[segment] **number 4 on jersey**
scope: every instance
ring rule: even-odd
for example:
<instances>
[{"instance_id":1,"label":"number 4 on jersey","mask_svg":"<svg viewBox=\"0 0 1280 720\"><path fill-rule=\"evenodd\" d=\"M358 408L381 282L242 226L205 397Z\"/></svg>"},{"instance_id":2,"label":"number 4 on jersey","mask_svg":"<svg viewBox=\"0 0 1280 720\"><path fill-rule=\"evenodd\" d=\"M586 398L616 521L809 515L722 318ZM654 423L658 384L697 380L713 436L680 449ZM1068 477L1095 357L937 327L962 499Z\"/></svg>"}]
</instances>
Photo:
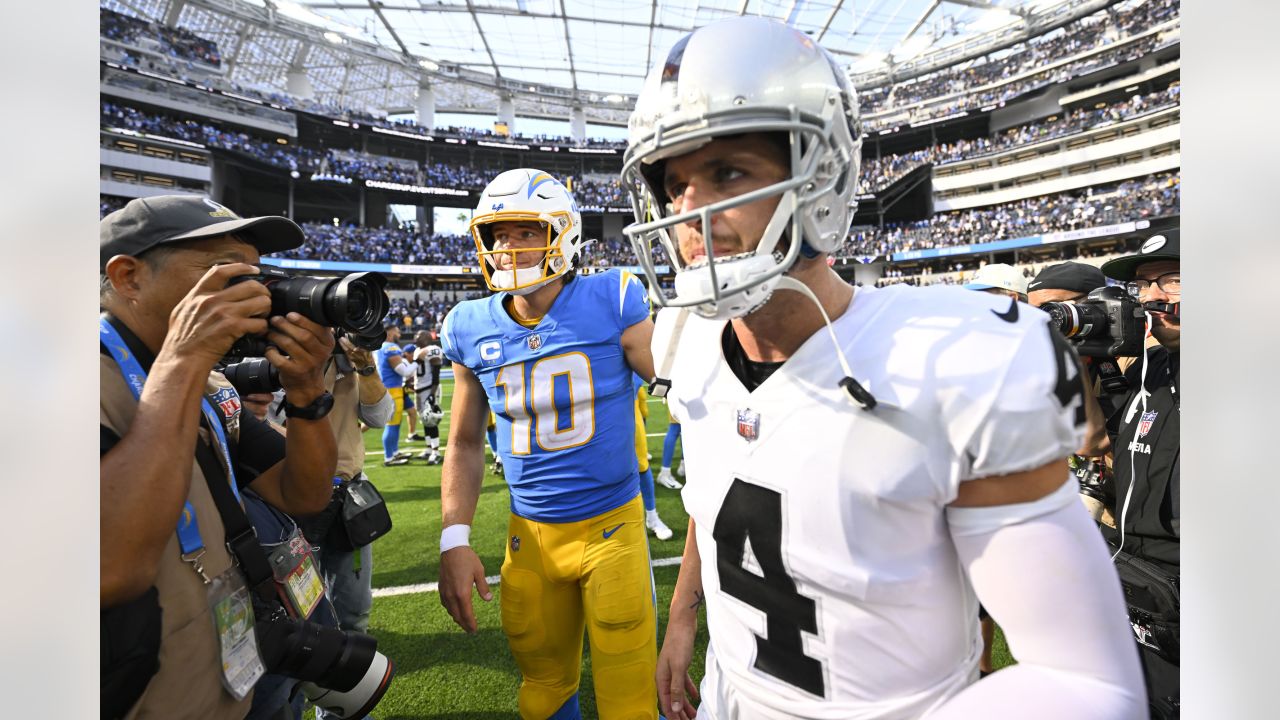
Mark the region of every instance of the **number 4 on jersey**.
<instances>
[{"instance_id":1,"label":"number 4 on jersey","mask_svg":"<svg viewBox=\"0 0 1280 720\"><path fill-rule=\"evenodd\" d=\"M712 533L717 545L717 565L720 587L725 593L765 613L767 620L767 637L756 636L755 668L780 680L819 697L825 697L824 669L820 661L804 654L801 631L817 634L816 601L797 592L794 580L788 573L782 559L782 501L780 493L735 478L720 508ZM748 540L764 577L743 568Z\"/></svg>"}]
</instances>

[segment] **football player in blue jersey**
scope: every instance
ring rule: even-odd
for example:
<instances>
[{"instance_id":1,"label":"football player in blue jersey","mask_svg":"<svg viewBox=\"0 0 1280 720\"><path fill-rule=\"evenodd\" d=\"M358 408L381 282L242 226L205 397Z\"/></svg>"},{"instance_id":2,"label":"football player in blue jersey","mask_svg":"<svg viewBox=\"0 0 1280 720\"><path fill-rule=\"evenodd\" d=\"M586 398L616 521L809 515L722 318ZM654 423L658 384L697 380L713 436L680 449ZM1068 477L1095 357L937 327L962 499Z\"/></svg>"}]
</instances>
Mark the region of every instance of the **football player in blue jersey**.
<instances>
[{"instance_id":1,"label":"football player in blue jersey","mask_svg":"<svg viewBox=\"0 0 1280 720\"><path fill-rule=\"evenodd\" d=\"M405 379L412 376L414 366L405 359L403 352L398 344L400 329L395 319L385 321L384 327L386 336L384 343L374 354L375 360L380 377L394 403L394 411L391 419L383 429L382 440L384 451L384 466L404 465L409 462L407 453L398 452L400 436L400 423L404 413L405 402L404 385Z\"/></svg>"},{"instance_id":2,"label":"football player in blue jersey","mask_svg":"<svg viewBox=\"0 0 1280 720\"><path fill-rule=\"evenodd\" d=\"M440 333L445 356L453 363L455 382L448 447L443 469L440 598L455 622L469 633L478 631L472 601L473 586L486 601L492 599L481 560L467 543L482 483L486 419L491 409L496 413L498 448L510 490L511 508L506 555L501 570L502 625L522 675L518 703L522 718L576 718L584 626L589 640L597 706L601 718L656 718L656 616L654 595L634 445L635 409L632 374L654 377L650 345L652 327L645 288L636 276L617 270L579 276L574 267L582 245L580 213L566 188L548 174L531 168L503 172L486 187L471 225L484 278L495 295L459 303L446 318Z\"/></svg>"}]
</instances>

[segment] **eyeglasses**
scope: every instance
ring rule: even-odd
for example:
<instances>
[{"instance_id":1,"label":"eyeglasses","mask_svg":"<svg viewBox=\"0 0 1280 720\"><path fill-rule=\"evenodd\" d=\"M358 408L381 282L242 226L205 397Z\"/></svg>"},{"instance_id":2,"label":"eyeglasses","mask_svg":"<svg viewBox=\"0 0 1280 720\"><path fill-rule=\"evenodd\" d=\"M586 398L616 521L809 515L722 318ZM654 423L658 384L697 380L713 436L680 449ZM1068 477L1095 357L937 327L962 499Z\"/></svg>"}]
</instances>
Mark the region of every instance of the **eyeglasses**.
<instances>
[{"instance_id":1,"label":"eyeglasses","mask_svg":"<svg viewBox=\"0 0 1280 720\"><path fill-rule=\"evenodd\" d=\"M1161 275L1154 280L1136 279L1126 283L1126 290L1135 297L1147 291L1154 282L1160 290L1168 294L1180 294L1180 272L1175 271Z\"/></svg>"}]
</instances>

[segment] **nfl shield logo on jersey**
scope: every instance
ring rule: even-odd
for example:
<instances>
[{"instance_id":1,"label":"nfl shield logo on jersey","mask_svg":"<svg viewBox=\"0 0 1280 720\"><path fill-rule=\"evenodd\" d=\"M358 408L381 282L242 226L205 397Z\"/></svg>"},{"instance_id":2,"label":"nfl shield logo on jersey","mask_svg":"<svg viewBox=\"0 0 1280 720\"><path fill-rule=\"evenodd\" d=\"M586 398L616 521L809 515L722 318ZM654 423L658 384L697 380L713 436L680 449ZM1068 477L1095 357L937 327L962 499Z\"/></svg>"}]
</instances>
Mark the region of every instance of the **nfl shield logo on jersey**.
<instances>
[{"instance_id":1,"label":"nfl shield logo on jersey","mask_svg":"<svg viewBox=\"0 0 1280 720\"><path fill-rule=\"evenodd\" d=\"M759 438L760 414L749 409L737 410L737 431L740 436L749 441L753 441Z\"/></svg>"},{"instance_id":2,"label":"nfl shield logo on jersey","mask_svg":"<svg viewBox=\"0 0 1280 720\"><path fill-rule=\"evenodd\" d=\"M527 341L529 350L537 352L542 346L542 340L539 334L533 334L528 337Z\"/></svg>"},{"instance_id":3,"label":"nfl shield logo on jersey","mask_svg":"<svg viewBox=\"0 0 1280 720\"><path fill-rule=\"evenodd\" d=\"M1150 430L1153 423L1157 416L1157 411L1154 410L1143 413L1141 417L1137 432L1137 437L1140 438L1146 435Z\"/></svg>"}]
</instances>

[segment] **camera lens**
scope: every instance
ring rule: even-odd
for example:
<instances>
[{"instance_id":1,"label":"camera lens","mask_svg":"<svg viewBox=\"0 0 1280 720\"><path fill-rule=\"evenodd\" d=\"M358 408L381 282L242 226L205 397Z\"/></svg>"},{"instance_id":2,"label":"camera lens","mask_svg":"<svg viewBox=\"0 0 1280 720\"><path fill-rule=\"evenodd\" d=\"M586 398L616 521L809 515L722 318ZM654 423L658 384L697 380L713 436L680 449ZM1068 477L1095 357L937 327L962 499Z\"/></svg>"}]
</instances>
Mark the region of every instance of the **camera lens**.
<instances>
[{"instance_id":1,"label":"camera lens","mask_svg":"<svg viewBox=\"0 0 1280 720\"><path fill-rule=\"evenodd\" d=\"M1109 331L1109 323L1105 310L1092 304L1080 304L1060 302L1049 302L1040 307L1051 316L1051 324L1057 328L1064 337L1085 339L1090 337L1107 335Z\"/></svg>"},{"instance_id":2,"label":"camera lens","mask_svg":"<svg viewBox=\"0 0 1280 720\"><path fill-rule=\"evenodd\" d=\"M357 334L368 334L380 328L382 318L389 309L389 302L383 288L385 280L380 274L363 272L349 275L339 280L326 295L326 308L331 314L335 327L341 327Z\"/></svg>"},{"instance_id":3,"label":"camera lens","mask_svg":"<svg viewBox=\"0 0 1280 720\"><path fill-rule=\"evenodd\" d=\"M345 718L360 718L373 709L386 691L395 673L394 664L377 650L377 640L363 633L344 631L310 622L282 618L260 620L256 625L257 637L264 664L269 672L307 681L304 691L311 698L326 697L326 702L317 704L339 711L339 716Z\"/></svg>"},{"instance_id":4,"label":"camera lens","mask_svg":"<svg viewBox=\"0 0 1280 720\"><path fill-rule=\"evenodd\" d=\"M256 357L232 364L227 365L223 370L223 374L240 395L259 393L271 393L281 388L278 370L266 359L262 357Z\"/></svg>"},{"instance_id":5,"label":"camera lens","mask_svg":"<svg viewBox=\"0 0 1280 720\"><path fill-rule=\"evenodd\" d=\"M379 273L361 272L338 278L325 278L302 276L278 280L269 285L272 298L272 315L282 315L289 312L296 312L319 324L346 330L356 334L366 334L380 327L381 318L389 308L389 301L383 289L386 280Z\"/></svg>"}]
</instances>

